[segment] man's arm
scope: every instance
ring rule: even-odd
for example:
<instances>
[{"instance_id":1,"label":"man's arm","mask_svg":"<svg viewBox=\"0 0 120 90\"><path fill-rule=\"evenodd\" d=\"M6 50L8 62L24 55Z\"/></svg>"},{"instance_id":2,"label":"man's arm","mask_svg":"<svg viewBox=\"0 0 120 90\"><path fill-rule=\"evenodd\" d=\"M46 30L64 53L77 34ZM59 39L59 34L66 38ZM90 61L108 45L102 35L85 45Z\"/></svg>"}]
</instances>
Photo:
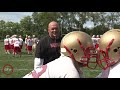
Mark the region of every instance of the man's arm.
<instances>
[{"instance_id":1,"label":"man's arm","mask_svg":"<svg viewBox=\"0 0 120 90\"><path fill-rule=\"evenodd\" d=\"M42 66L44 61L44 59L39 58L35 58L34 61L34 70L37 69L37 68Z\"/></svg>"}]
</instances>

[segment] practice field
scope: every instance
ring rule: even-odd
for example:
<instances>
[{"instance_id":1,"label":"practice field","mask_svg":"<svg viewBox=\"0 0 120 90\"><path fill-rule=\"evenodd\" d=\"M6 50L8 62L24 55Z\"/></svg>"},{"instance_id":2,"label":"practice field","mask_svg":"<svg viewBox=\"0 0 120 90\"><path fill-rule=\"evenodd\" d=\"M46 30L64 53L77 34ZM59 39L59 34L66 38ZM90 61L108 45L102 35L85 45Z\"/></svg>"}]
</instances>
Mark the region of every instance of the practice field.
<instances>
[{"instance_id":1,"label":"practice field","mask_svg":"<svg viewBox=\"0 0 120 90\"><path fill-rule=\"evenodd\" d=\"M25 49L24 50L24 46L22 50L22 55L21 57L17 56L14 57L12 54L5 54L3 42L0 42L0 77L3 78L20 78L24 76L24 75L28 73L32 70L33 70L34 55L35 54L32 54L28 55Z\"/></svg>"},{"instance_id":2,"label":"practice field","mask_svg":"<svg viewBox=\"0 0 120 90\"><path fill-rule=\"evenodd\" d=\"M17 56L13 57L13 55L11 54L6 54L5 55L3 42L0 42L0 78L21 78L28 73L33 70L34 60L34 54L32 54L28 55L25 49L24 50L24 46L22 50L22 55L21 57ZM82 69L84 72L86 78L93 78L97 76L101 71L101 70L98 66L97 68L93 70L91 69L84 68Z\"/></svg>"}]
</instances>

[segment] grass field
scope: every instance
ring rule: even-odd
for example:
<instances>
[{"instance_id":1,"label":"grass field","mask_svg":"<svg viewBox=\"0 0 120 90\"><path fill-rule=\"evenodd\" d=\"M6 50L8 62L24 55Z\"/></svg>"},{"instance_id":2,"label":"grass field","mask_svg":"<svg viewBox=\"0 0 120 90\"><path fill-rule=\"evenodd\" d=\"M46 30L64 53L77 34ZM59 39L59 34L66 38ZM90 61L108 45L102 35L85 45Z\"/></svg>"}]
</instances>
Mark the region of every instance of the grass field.
<instances>
[{"instance_id":1,"label":"grass field","mask_svg":"<svg viewBox=\"0 0 120 90\"><path fill-rule=\"evenodd\" d=\"M34 55L30 54L32 55L28 55L24 48L24 46L22 50L22 55L21 57L17 56L13 57L13 55L11 54L5 54L4 49L4 47L3 42L0 42L0 77L3 78L20 78L24 76L24 75L28 73L32 70L33 70L33 67ZM13 72L12 70L13 68ZM8 64L10 65L7 65Z\"/></svg>"},{"instance_id":2,"label":"grass field","mask_svg":"<svg viewBox=\"0 0 120 90\"><path fill-rule=\"evenodd\" d=\"M13 55L11 54L5 54L4 49L4 47L3 42L0 42L0 78L21 78L32 70L33 70L34 54L28 55L23 46L22 52L22 56L20 58L19 56L13 57ZM86 78L93 78L97 76L101 71L102 70L98 67L94 70L86 68L81 69L85 72L84 73Z\"/></svg>"}]
</instances>

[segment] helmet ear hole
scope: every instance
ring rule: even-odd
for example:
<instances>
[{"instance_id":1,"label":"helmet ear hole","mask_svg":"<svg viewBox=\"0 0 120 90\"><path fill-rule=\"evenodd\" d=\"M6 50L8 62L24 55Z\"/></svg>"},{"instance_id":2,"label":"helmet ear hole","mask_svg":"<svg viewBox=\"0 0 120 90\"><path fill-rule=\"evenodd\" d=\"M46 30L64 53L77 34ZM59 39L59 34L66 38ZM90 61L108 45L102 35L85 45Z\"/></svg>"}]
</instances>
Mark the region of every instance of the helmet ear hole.
<instances>
[{"instance_id":1,"label":"helmet ear hole","mask_svg":"<svg viewBox=\"0 0 120 90\"><path fill-rule=\"evenodd\" d=\"M99 50L105 51L106 55L107 56L103 57L104 58L100 60L103 61L108 65L112 65L116 63L119 59L120 55L120 29L112 29L110 30L109 30L103 34L101 38L100 37L99 46Z\"/></svg>"},{"instance_id":2,"label":"helmet ear hole","mask_svg":"<svg viewBox=\"0 0 120 90\"><path fill-rule=\"evenodd\" d=\"M116 52L119 50L115 49L112 51Z\"/></svg>"},{"instance_id":3,"label":"helmet ear hole","mask_svg":"<svg viewBox=\"0 0 120 90\"><path fill-rule=\"evenodd\" d=\"M120 49L120 47L117 48Z\"/></svg>"},{"instance_id":4,"label":"helmet ear hole","mask_svg":"<svg viewBox=\"0 0 120 90\"><path fill-rule=\"evenodd\" d=\"M66 48L66 51L65 52L61 51L61 53L62 53L66 56L74 57L75 60L79 62L82 62L80 60L84 55L85 57L85 55L84 51L86 51L82 49L84 46L85 49L89 47L93 47L93 45L92 41L91 36L84 32L80 31L73 31L71 32L70 32L67 34L62 38L60 47L62 48Z\"/></svg>"},{"instance_id":5,"label":"helmet ear hole","mask_svg":"<svg viewBox=\"0 0 120 90\"><path fill-rule=\"evenodd\" d=\"M74 51L72 52L77 53L77 49L71 49L71 51Z\"/></svg>"},{"instance_id":6,"label":"helmet ear hole","mask_svg":"<svg viewBox=\"0 0 120 90\"><path fill-rule=\"evenodd\" d=\"M74 49L73 52L76 53L77 53L77 49Z\"/></svg>"}]
</instances>

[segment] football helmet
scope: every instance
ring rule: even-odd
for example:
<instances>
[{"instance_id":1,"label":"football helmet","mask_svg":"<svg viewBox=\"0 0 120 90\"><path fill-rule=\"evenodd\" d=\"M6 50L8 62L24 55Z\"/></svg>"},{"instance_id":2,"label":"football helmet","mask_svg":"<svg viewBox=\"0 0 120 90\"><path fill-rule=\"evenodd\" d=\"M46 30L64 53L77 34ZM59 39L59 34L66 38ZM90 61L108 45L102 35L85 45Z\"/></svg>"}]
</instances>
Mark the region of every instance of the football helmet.
<instances>
[{"instance_id":1,"label":"football helmet","mask_svg":"<svg viewBox=\"0 0 120 90\"><path fill-rule=\"evenodd\" d=\"M96 38L100 38L100 35L96 35Z\"/></svg>"},{"instance_id":2,"label":"football helmet","mask_svg":"<svg viewBox=\"0 0 120 90\"><path fill-rule=\"evenodd\" d=\"M80 31L73 31L65 35L61 41L61 47L60 45L61 49L61 53L65 55L66 56L70 57L74 60L75 60L80 63L81 63L85 66L89 67L90 68L88 64L91 63L96 63L96 61L90 61L90 58L94 58L93 57L97 58L95 55L91 54L91 50L93 50L93 45L91 37L87 33ZM95 65L94 69L96 67Z\"/></svg>"},{"instance_id":3,"label":"football helmet","mask_svg":"<svg viewBox=\"0 0 120 90\"><path fill-rule=\"evenodd\" d=\"M35 38L35 35L31 36L34 38Z\"/></svg>"},{"instance_id":4,"label":"football helmet","mask_svg":"<svg viewBox=\"0 0 120 90\"><path fill-rule=\"evenodd\" d=\"M9 35L6 35L6 38L9 38Z\"/></svg>"},{"instance_id":5,"label":"football helmet","mask_svg":"<svg viewBox=\"0 0 120 90\"><path fill-rule=\"evenodd\" d=\"M92 38L95 38L97 36L93 35L92 34Z\"/></svg>"},{"instance_id":6,"label":"football helmet","mask_svg":"<svg viewBox=\"0 0 120 90\"><path fill-rule=\"evenodd\" d=\"M115 64L120 58L120 29L112 29L104 33L99 42L99 52L100 58L98 59L98 63L100 66L101 67L104 69L105 69L110 66Z\"/></svg>"}]
</instances>

